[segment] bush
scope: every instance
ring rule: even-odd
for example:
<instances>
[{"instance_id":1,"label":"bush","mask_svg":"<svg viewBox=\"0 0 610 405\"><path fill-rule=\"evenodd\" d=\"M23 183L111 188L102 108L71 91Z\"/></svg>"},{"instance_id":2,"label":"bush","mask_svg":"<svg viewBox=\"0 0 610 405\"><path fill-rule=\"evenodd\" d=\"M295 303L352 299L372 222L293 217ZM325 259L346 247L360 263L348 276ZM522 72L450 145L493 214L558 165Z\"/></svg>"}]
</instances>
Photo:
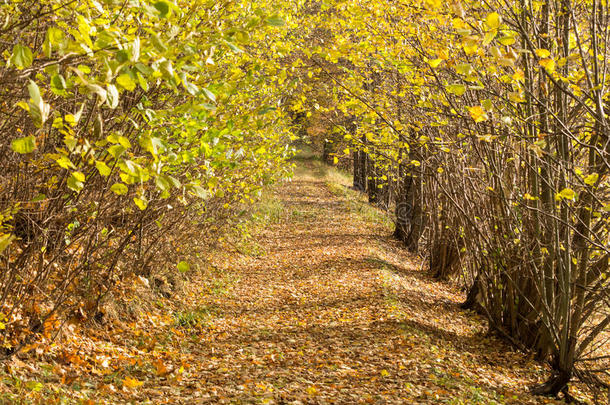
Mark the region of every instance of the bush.
<instances>
[{"instance_id":1,"label":"bush","mask_svg":"<svg viewBox=\"0 0 610 405\"><path fill-rule=\"evenodd\" d=\"M220 6L217 2L200 0L185 2L96 0L43 0L35 2L7 1L0 5L2 20L0 51L5 57L0 98L4 112L0 135L0 256L3 270L0 276L0 327L5 328L0 344L11 355L38 333L49 339L67 312L77 312L84 318L94 317L103 298L128 274L148 275L154 267L174 267L215 239L263 186L286 174L283 163L291 154L286 141L289 132L282 126L278 80L284 80L265 51L276 49L282 20L272 13L243 3ZM183 246L192 246L192 252L185 252Z\"/></svg>"}]
</instances>

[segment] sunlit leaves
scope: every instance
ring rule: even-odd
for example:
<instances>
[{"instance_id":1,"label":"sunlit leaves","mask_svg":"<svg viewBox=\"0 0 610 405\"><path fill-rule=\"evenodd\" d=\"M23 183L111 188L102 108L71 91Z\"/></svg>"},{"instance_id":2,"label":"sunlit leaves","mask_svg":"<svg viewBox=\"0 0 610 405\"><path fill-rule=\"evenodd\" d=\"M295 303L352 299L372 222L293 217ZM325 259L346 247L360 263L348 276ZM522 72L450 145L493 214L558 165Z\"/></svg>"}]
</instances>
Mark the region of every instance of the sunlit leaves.
<instances>
[{"instance_id":1,"label":"sunlit leaves","mask_svg":"<svg viewBox=\"0 0 610 405\"><path fill-rule=\"evenodd\" d=\"M117 77L116 81L120 86L129 91L131 91L135 90L136 86L135 82L129 74L124 73Z\"/></svg>"},{"instance_id":2,"label":"sunlit leaves","mask_svg":"<svg viewBox=\"0 0 610 405\"><path fill-rule=\"evenodd\" d=\"M575 191L570 188L565 188L559 192L555 194L555 200L560 201L565 199L569 200L573 200L575 199L577 195Z\"/></svg>"},{"instance_id":3,"label":"sunlit leaves","mask_svg":"<svg viewBox=\"0 0 610 405\"><path fill-rule=\"evenodd\" d=\"M474 123L479 123L485 121L489 118L487 114L484 109L480 106L474 106L468 108L471 118L476 122Z\"/></svg>"},{"instance_id":4,"label":"sunlit leaves","mask_svg":"<svg viewBox=\"0 0 610 405\"><path fill-rule=\"evenodd\" d=\"M263 187L288 174L285 161L293 151L287 143L292 135L284 121L282 102L289 99L296 84L281 60L292 50L281 27L287 25L282 9L266 3L228 3L218 8L211 2L177 2L157 0L143 2L81 1L62 3L52 0L39 5L27 2L18 7L29 11L27 24L23 24L21 13L4 12L7 38L12 38L4 54L6 91L5 110L12 117L8 125L6 178L23 184L22 196L38 211L45 212L45 224L56 228L53 238L75 246L65 253L70 259L51 275L55 285L82 285L83 295L98 287L99 281L114 264L103 261L112 255L127 263L134 256L117 242L131 233L131 216L141 216L154 208L155 216L145 216L144 227L152 232L141 239L146 252L156 243L164 244L176 227L203 225L214 232L236 226L234 207L250 204ZM42 284L29 289L48 299L49 309L57 304ZM29 263L18 269L21 279L31 283ZM85 260L98 263L94 269L73 269ZM4 228L0 218L1 241L15 241ZM35 235L38 256L42 235L50 235L45 228ZM84 246L88 246L99 256L83 258ZM63 302L80 306L81 297L71 296ZM135 270L121 264L123 275ZM63 236L60 223L70 227ZM138 385L126 379L125 388ZM98 222L103 211L105 223ZM37 195L49 196L35 201ZM75 280L64 280L72 274Z\"/></svg>"},{"instance_id":5,"label":"sunlit leaves","mask_svg":"<svg viewBox=\"0 0 610 405\"><path fill-rule=\"evenodd\" d=\"M548 73L552 73L555 71L555 67L556 65L554 60L549 58L547 58L539 61L540 66L542 66Z\"/></svg>"},{"instance_id":6,"label":"sunlit leaves","mask_svg":"<svg viewBox=\"0 0 610 405\"><path fill-rule=\"evenodd\" d=\"M119 183L115 183L110 187L110 191L111 191L118 195L122 195L127 194L128 190L128 188L125 184Z\"/></svg>"},{"instance_id":7,"label":"sunlit leaves","mask_svg":"<svg viewBox=\"0 0 610 405\"><path fill-rule=\"evenodd\" d=\"M465 85L461 84L451 84L446 86L446 91L457 96L461 96L465 93L467 89Z\"/></svg>"},{"instance_id":8,"label":"sunlit leaves","mask_svg":"<svg viewBox=\"0 0 610 405\"><path fill-rule=\"evenodd\" d=\"M492 30L498 29L501 23L501 19L500 15L496 12L491 12L493 13L488 14L485 19L485 23L488 28Z\"/></svg>"},{"instance_id":9,"label":"sunlit leaves","mask_svg":"<svg viewBox=\"0 0 610 405\"><path fill-rule=\"evenodd\" d=\"M440 59L436 59L430 60L428 61L429 65L433 68L435 68L439 66L443 60L439 58Z\"/></svg>"},{"instance_id":10,"label":"sunlit leaves","mask_svg":"<svg viewBox=\"0 0 610 405\"><path fill-rule=\"evenodd\" d=\"M128 377L127 377L123 380L123 384L126 388L130 388L131 389L139 387L143 385L143 382L140 381L134 378Z\"/></svg>"}]
</instances>

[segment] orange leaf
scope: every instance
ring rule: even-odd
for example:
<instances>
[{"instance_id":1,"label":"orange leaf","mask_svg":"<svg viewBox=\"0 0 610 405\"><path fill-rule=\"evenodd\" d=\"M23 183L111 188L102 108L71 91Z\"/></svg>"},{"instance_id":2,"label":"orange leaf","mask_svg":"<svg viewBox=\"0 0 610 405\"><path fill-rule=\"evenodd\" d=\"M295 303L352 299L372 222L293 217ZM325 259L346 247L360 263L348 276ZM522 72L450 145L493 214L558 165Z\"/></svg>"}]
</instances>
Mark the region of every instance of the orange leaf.
<instances>
[{"instance_id":1,"label":"orange leaf","mask_svg":"<svg viewBox=\"0 0 610 405\"><path fill-rule=\"evenodd\" d=\"M144 384L142 383L144 382L137 381L139 380L130 377L126 377L123 381L123 385L128 388L136 388Z\"/></svg>"},{"instance_id":2,"label":"orange leaf","mask_svg":"<svg viewBox=\"0 0 610 405\"><path fill-rule=\"evenodd\" d=\"M169 373L169 371L162 360L160 359L155 359L153 362L154 368L155 366L156 374L159 376L163 376Z\"/></svg>"}]
</instances>

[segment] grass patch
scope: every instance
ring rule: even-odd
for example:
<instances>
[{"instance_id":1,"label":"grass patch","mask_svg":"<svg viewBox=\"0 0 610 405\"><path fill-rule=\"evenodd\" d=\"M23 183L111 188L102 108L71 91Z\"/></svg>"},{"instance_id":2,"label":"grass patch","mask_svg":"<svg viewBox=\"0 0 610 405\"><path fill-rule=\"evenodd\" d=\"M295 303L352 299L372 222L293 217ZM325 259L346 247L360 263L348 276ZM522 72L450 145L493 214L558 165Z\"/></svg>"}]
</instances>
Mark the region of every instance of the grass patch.
<instances>
[{"instance_id":1,"label":"grass patch","mask_svg":"<svg viewBox=\"0 0 610 405\"><path fill-rule=\"evenodd\" d=\"M228 295L230 290L237 281L235 278L227 274L219 278L215 278L211 281L211 285L209 287L210 292L215 295Z\"/></svg>"},{"instance_id":2,"label":"grass patch","mask_svg":"<svg viewBox=\"0 0 610 405\"><path fill-rule=\"evenodd\" d=\"M304 222L304 221L318 218L323 215L324 215L324 212L308 210L302 210L294 209L291 213L291 218L296 221L300 222Z\"/></svg>"},{"instance_id":3,"label":"grass patch","mask_svg":"<svg viewBox=\"0 0 610 405\"><path fill-rule=\"evenodd\" d=\"M251 237L253 236L247 234L242 236L242 237L235 246L236 250L241 254L248 256L255 257L261 257L265 256L266 252L262 246Z\"/></svg>"},{"instance_id":4,"label":"grass patch","mask_svg":"<svg viewBox=\"0 0 610 405\"><path fill-rule=\"evenodd\" d=\"M356 215L366 222L369 223L376 224L391 232L394 225L390 213L369 204L365 195L342 184L338 184L335 182L327 181L327 186L331 193L344 199L345 199L347 207L352 214Z\"/></svg>"},{"instance_id":5,"label":"grass patch","mask_svg":"<svg viewBox=\"0 0 610 405\"><path fill-rule=\"evenodd\" d=\"M309 159L301 158L294 171L295 177L304 178L313 178L317 180L324 180L327 188L331 193L345 200L348 210L353 214L359 217L366 222L379 225L391 232L394 226L392 219L392 215L388 212L369 204L366 195L351 188L352 182L352 178L351 174L328 165L317 158L313 157ZM310 156L305 152L305 156Z\"/></svg>"},{"instance_id":6,"label":"grass patch","mask_svg":"<svg viewBox=\"0 0 610 405\"><path fill-rule=\"evenodd\" d=\"M252 216L252 222L258 225L264 225L278 223L280 222L284 207L281 201L270 191L265 191L258 202L255 207Z\"/></svg>"},{"instance_id":7,"label":"grass patch","mask_svg":"<svg viewBox=\"0 0 610 405\"><path fill-rule=\"evenodd\" d=\"M236 233L232 238L235 249L241 254L253 257L261 257L267 253L262 246L252 237L271 224L277 224L281 222L285 208L281 201L270 189L263 192L263 193L250 212L251 212L237 227Z\"/></svg>"},{"instance_id":8,"label":"grass patch","mask_svg":"<svg viewBox=\"0 0 610 405\"><path fill-rule=\"evenodd\" d=\"M292 159L294 161L305 161L320 160L319 154L315 152L311 145L305 144L301 144L298 149L295 155Z\"/></svg>"},{"instance_id":9,"label":"grass patch","mask_svg":"<svg viewBox=\"0 0 610 405\"><path fill-rule=\"evenodd\" d=\"M174 322L177 327L188 329L196 329L204 327L208 324L210 319L215 315L214 309L209 307L200 307L190 310L178 311L174 313Z\"/></svg>"}]
</instances>

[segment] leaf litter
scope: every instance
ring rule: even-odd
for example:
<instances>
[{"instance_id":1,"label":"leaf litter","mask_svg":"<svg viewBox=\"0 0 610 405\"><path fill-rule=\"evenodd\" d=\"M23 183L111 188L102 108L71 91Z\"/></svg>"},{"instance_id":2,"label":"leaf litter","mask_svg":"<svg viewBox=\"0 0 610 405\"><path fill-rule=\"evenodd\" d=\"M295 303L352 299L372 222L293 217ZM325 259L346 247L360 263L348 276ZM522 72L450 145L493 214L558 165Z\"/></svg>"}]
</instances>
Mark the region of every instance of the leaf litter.
<instances>
[{"instance_id":1,"label":"leaf litter","mask_svg":"<svg viewBox=\"0 0 610 405\"><path fill-rule=\"evenodd\" d=\"M379 218L385 214L363 215L369 209L361 196L336 182L347 179L316 171L316 162L303 162L292 181L279 185L267 197L275 213L261 216L248 242L254 249L228 242L210 256L207 268L189 277L180 296L160 299L141 309L134 320L118 320L94 327L71 327L57 345L34 346L5 364L1 373L0 398L5 403L17 400L27 403L136 403L171 404L220 403L317 404L371 403L454 404L530 404L562 402L530 395L526 387L544 379L547 370L529 356L514 350L499 338L488 332L484 318L458 307L465 295L454 284L437 282L422 269L421 258L410 256L390 235L388 224ZM136 280L125 285L120 298L136 300L149 283Z\"/></svg>"}]
</instances>

